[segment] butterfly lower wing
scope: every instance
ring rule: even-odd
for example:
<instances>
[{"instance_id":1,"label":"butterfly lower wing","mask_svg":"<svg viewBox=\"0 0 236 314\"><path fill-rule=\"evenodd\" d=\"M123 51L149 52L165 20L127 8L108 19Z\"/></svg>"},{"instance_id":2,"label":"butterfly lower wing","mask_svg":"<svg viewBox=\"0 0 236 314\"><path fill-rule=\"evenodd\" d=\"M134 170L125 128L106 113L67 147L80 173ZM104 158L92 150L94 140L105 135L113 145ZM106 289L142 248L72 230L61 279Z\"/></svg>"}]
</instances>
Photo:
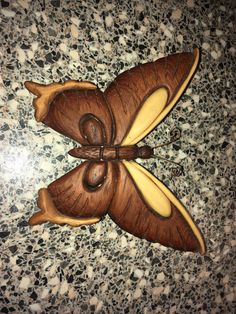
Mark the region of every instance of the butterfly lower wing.
<instances>
[{"instance_id":1,"label":"butterfly lower wing","mask_svg":"<svg viewBox=\"0 0 236 314\"><path fill-rule=\"evenodd\" d=\"M48 85L44 85L33 82L25 82L25 85L28 90L37 96L34 100L35 114L36 120L44 123L58 132L71 138L83 145L99 145L111 143L113 136L113 117L107 104L103 94L95 85L89 82L81 82L70 80L63 83L53 83Z\"/></svg>"},{"instance_id":2,"label":"butterfly lower wing","mask_svg":"<svg viewBox=\"0 0 236 314\"><path fill-rule=\"evenodd\" d=\"M36 224L48 221L59 224L63 224L66 223L73 226L77 226L83 224L88 224L98 222L103 215L105 215L108 209L115 190L115 178L116 172L114 166L111 162L92 162L86 161L79 166L53 182L45 189L41 189L39 192L38 206L42 210L32 216L29 222L31 224Z\"/></svg>"},{"instance_id":3,"label":"butterfly lower wing","mask_svg":"<svg viewBox=\"0 0 236 314\"><path fill-rule=\"evenodd\" d=\"M199 60L199 52L196 48L193 53L181 53L165 57L153 62L140 65L122 73L109 85L105 92L105 96L113 112L116 126L116 136L113 144L130 145L135 144L148 134L156 125L160 123L173 107L176 103L187 86L195 71Z\"/></svg>"},{"instance_id":4,"label":"butterfly lower wing","mask_svg":"<svg viewBox=\"0 0 236 314\"><path fill-rule=\"evenodd\" d=\"M205 244L201 233L184 207L177 199L163 184L144 168L134 162L125 162L118 163L118 177L116 191L113 198L108 212L110 216L121 228L134 235L152 242L157 242L165 246L184 251L198 251L203 255L205 251Z\"/></svg>"}]
</instances>

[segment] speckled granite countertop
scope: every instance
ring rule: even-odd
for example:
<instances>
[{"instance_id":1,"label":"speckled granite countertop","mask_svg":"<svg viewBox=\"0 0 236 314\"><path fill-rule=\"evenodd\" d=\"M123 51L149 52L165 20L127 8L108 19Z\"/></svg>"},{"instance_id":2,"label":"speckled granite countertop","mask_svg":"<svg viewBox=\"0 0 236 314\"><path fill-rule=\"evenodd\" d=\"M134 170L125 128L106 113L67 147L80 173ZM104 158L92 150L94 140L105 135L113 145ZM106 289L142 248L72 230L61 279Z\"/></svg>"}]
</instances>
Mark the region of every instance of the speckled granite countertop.
<instances>
[{"instance_id":1,"label":"speckled granite countertop","mask_svg":"<svg viewBox=\"0 0 236 314\"><path fill-rule=\"evenodd\" d=\"M74 1L52 0L40 1L20 0L10 1L5 0L1 2L0 19L0 151L0 206L0 313L213 313L233 313L236 307L235 204L235 78L236 30L234 1L173 1ZM189 253L183 253L138 239L122 231L107 217L95 226L78 228L62 227L50 224L29 227L27 222L31 214L36 211L37 189L45 186L75 166L78 162L66 153L74 146L74 142L35 122L31 96L22 84L26 79L44 83L73 79L93 81L102 89L119 73L139 63L143 63L174 52L191 51L195 45L202 49L201 61L198 71L186 92L169 116L144 140L150 144L166 140L174 125L182 129L182 139L175 145L161 149L160 154L184 165L185 173L182 177L172 178L168 164L153 159L143 163L173 191L187 207L204 234L208 250L205 256Z\"/></svg>"}]
</instances>

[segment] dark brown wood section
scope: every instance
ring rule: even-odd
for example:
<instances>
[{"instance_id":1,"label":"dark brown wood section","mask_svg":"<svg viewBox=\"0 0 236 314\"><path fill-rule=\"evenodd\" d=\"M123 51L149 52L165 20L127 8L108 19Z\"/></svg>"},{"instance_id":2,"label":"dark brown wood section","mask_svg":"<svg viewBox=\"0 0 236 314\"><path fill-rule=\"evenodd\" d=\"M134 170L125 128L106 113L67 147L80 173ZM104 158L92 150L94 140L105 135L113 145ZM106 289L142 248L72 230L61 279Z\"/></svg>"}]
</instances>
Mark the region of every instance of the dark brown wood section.
<instances>
[{"instance_id":1,"label":"dark brown wood section","mask_svg":"<svg viewBox=\"0 0 236 314\"><path fill-rule=\"evenodd\" d=\"M69 90L58 94L51 104L47 117L43 121L44 123L58 132L67 136L77 141L82 145L99 144L111 143L115 129L113 122L113 116L110 111L110 110L106 104L103 93L97 89L93 90Z\"/></svg>"},{"instance_id":2,"label":"dark brown wood section","mask_svg":"<svg viewBox=\"0 0 236 314\"><path fill-rule=\"evenodd\" d=\"M78 218L87 217L102 217L107 211L114 193L117 178L115 169L111 163L99 162L91 162L87 161L55 181L48 186L48 190L56 207L61 213L69 216Z\"/></svg>"},{"instance_id":3,"label":"dark brown wood section","mask_svg":"<svg viewBox=\"0 0 236 314\"><path fill-rule=\"evenodd\" d=\"M73 149L69 151L69 155L79 158L91 160L112 160L133 160L137 158L149 159L153 154L154 154L153 149L146 145L146 146L139 147L135 145L131 145L129 146L84 146Z\"/></svg>"}]
</instances>

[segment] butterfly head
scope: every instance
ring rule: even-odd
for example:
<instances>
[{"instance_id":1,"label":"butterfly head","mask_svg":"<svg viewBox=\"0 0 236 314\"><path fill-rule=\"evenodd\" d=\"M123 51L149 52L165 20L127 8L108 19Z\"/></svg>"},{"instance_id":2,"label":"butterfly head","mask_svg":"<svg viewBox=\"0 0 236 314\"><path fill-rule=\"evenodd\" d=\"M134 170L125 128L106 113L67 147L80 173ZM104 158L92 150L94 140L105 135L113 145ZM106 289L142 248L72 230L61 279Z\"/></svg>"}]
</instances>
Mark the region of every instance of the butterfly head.
<instances>
[{"instance_id":1,"label":"butterfly head","mask_svg":"<svg viewBox=\"0 0 236 314\"><path fill-rule=\"evenodd\" d=\"M154 153L152 148L147 145L143 146L138 148L138 157L144 159L148 159L152 157Z\"/></svg>"}]
</instances>

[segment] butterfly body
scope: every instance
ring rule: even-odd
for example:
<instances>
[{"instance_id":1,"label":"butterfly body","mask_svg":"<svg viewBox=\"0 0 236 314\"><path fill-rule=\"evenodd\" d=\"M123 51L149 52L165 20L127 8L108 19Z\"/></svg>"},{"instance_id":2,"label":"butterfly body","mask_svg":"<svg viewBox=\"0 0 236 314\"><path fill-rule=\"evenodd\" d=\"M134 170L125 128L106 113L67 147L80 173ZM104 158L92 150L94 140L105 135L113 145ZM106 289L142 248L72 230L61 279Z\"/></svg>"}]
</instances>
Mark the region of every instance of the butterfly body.
<instances>
[{"instance_id":1,"label":"butterfly body","mask_svg":"<svg viewBox=\"0 0 236 314\"><path fill-rule=\"evenodd\" d=\"M78 142L82 145L68 152L75 157L85 159L83 163L63 176L39 191L38 205L41 211L33 215L28 222L32 225L48 221L60 224L67 224L74 226L96 223L107 213L121 228L138 237L180 250L205 252L205 243L200 231L194 223L190 215L174 195L156 178L144 168L135 162L135 158L151 158L154 150L148 146L138 147L137 143L149 133L154 127L160 123L176 103L187 86L196 69L199 58L199 52L197 48L193 53L182 53L169 56L147 64L139 65L122 73L102 92L93 83L73 81L43 85L32 82L26 82L25 86L38 97L34 102L36 120L45 124L58 132Z\"/></svg>"},{"instance_id":2,"label":"butterfly body","mask_svg":"<svg viewBox=\"0 0 236 314\"><path fill-rule=\"evenodd\" d=\"M139 147L136 145L125 146L121 146L115 145L117 146L82 146L78 148L75 148L69 151L70 155L77 158L91 160L110 161L129 160L133 160L137 158L146 159L150 159L153 155L153 149L147 145Z\"/></svg>"}]
</instances>

